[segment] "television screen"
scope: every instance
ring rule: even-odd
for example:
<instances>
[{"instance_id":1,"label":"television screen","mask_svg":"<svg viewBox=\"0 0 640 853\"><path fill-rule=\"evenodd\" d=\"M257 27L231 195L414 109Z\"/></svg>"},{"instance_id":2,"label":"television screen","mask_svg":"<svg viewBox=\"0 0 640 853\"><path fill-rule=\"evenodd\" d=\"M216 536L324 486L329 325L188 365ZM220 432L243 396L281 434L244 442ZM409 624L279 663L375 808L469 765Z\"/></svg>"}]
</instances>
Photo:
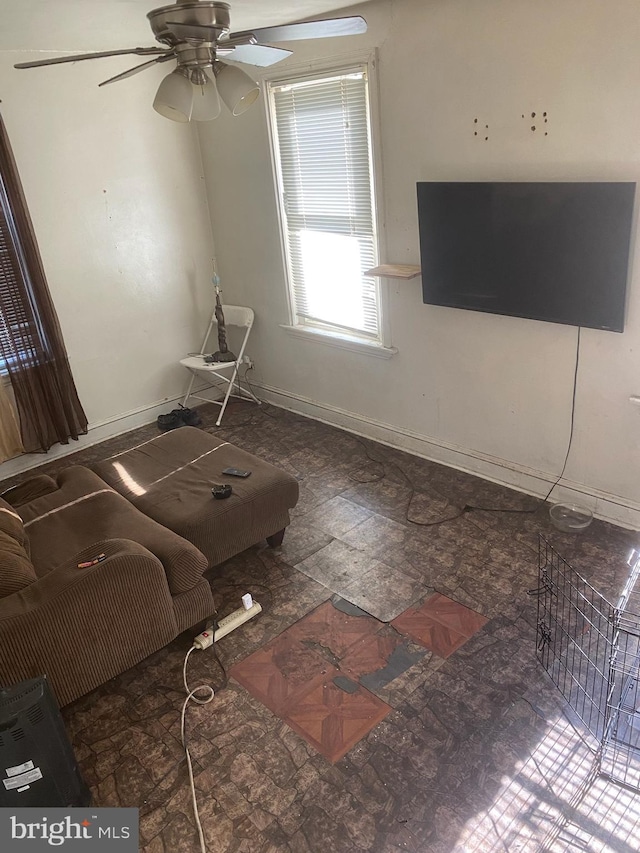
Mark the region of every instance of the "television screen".
<instances>
[{"instance_id":1,"label":"television screen","mask_svg":"<svg viewBox=\"0 0 640 853\"><path fill-rule=\"evenodd\" d=\"M635 182L550 183L418 182L418 210L424 303L623 332Z\"/></svg>"}]
</instances>

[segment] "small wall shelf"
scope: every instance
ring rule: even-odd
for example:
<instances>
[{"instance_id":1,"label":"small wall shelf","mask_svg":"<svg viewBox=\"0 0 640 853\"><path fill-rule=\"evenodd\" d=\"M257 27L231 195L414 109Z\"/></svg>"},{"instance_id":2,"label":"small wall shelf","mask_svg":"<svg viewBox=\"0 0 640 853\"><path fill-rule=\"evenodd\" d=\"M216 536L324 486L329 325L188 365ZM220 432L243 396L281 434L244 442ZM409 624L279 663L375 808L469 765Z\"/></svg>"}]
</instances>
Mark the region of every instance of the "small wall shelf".
<instances>
[{"instance_id":1,"label":"small wall shelf","mask_svg":"<svg viewBox=\"0 0 640 853\"><path fill-rule=\"evenodd\" d=\"M375 276L408 280L418 276L421 272L421 267L414 265L390 264L383 264L366 271L364 275L370 275Z\"/></svg>"}]
</instances>

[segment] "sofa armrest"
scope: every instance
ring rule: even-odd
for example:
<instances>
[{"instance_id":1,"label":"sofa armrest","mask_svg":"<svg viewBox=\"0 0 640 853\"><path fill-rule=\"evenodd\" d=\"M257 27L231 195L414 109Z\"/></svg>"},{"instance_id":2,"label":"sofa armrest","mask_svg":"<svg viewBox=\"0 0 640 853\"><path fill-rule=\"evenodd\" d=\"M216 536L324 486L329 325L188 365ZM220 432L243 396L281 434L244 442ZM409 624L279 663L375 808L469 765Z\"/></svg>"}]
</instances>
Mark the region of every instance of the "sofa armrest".
<instances>
[{"instance_id":1,"label":"sofa armrest","mask_svg":"<svg viewBox=\"0 0 640 853\"><path fill-rule=\"evenodd\" d=\"M31 478L7 490L0 495L9 504L14 507L19 507L33 500L58 490L58 485L50 476L42 474Z\"/></svg>"},{"instance_id":2,"label":"sofa armrest","mask_svg":"<svg viewBox=\"0 0 640 853\"><path fill-rule=\"evenodd\" d=\"M0 683L7 684L44 674L48 676L59 703L64 705L133 665L174 638L177 633L176 619L164 569L160 561L144 547L130 540L113 539L100 542L84 550L19 592L0 600ZM87 568L78 568L78 564L91 561L103 552L105 559Z\"/></svg>"}]
</instances>

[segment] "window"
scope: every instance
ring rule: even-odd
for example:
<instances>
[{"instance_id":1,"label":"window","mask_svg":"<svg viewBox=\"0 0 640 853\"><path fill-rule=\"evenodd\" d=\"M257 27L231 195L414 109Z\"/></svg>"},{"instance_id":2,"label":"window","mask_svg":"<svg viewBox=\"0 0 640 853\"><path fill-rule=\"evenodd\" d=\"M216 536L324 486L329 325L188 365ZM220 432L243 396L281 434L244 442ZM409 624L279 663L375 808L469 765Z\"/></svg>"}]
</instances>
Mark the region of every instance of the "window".
<instances>
[{"instance_id":1,"label":"window","mask_svg":"<svg viewBox=\"0 0 640 853\"><path fill-rule=\"evenodd\" d=\"M368 80L366 66L330 74L269 83L268 90L281 217L294 325L310 327L377 343L382 340L379 285L378 280L364 273L377 264L378 255L375 217Z\"/></svg>"},{"instance_id":2,"label":"window","mask_svg":"<svg viewBox=\"0 0 640 853\"><path fill-rule=\"evenodd\" d=\"M11 207L6 193L3 179L0 174L0 375L7 375L9 365L21 363L29 366L36 362L37 354L44 353L45 348L36 319L30 287L21 287L19 282L24 279L28 286L28 278L21 244L15 229Z\"/></svg>"}]
</instances>

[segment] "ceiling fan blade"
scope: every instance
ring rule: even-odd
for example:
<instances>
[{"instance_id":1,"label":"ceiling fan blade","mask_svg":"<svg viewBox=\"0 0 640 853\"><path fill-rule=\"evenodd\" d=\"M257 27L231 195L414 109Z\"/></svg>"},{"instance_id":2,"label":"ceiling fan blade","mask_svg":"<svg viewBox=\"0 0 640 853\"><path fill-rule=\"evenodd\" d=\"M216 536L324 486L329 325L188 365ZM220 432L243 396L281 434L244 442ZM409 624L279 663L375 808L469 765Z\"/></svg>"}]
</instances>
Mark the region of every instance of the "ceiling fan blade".
<instances>
[{"instance_id":1,"label":"ceiling fan blade","mask_svg":"<svg viewBox=\"0 0 640 853\"><path fill-rule=\"evenodd\" d=\"M197 24L186 24L178 22L166 22L165 26L177 39L188 39L213 43L217 41L224 30L220 27L216 27Z\"/></svg>"},{"instance_id":2,"label":"ceiling fan blade","mask_svg":"<svg viewBox=\"0 0 640 853\"><path fill-rule=\"evenodd\" d=\"M292 55L292 51L280 48L256 44L236 45L229 53L225 55L225 59L261 67L266 67L272 65L285 59ZM219 55L224 55L224 50L218 50Z\"/></svg>"},{"instance_id":3,"label":"ceiling fan blade","mask_svg":"<svg viewBox=\"0 0 640 853\"><path fill-rule=\"evenodd\" d=\"M19 69L38 67L79 61L92 59L122 55L161 55L167 52L166 48L153 47L145 48L138 47L131 49L98 52L38 60L15 64L14 68Z\"/></svg>"},{"instance_id":4,"label":"ceiling fan blade","mask_svg":"<svg viewBox=\"0 0 640 853\"><path fill-rule=\"evenodd\" d=\"M100 83L99 87L125 79L134 75L158 63L174 58L175 55L172 52L168 55L159 56L151 60L129 69L126 71L119 74Z\"/></svg>"},{"instance_id":5,"label":"ceiling fan blade","mask_svg":"<svg viewBox=\"0 0 640 853\"><path fill-rule=\"evenodd\" d=\"M233 34L229 37L233 39L250 34L254 35L259 44L296 40L355 35L365 33L367 29L367 22L360 16L347 17L305 22L261 28Z\"/></svg>"}]
</instances>

